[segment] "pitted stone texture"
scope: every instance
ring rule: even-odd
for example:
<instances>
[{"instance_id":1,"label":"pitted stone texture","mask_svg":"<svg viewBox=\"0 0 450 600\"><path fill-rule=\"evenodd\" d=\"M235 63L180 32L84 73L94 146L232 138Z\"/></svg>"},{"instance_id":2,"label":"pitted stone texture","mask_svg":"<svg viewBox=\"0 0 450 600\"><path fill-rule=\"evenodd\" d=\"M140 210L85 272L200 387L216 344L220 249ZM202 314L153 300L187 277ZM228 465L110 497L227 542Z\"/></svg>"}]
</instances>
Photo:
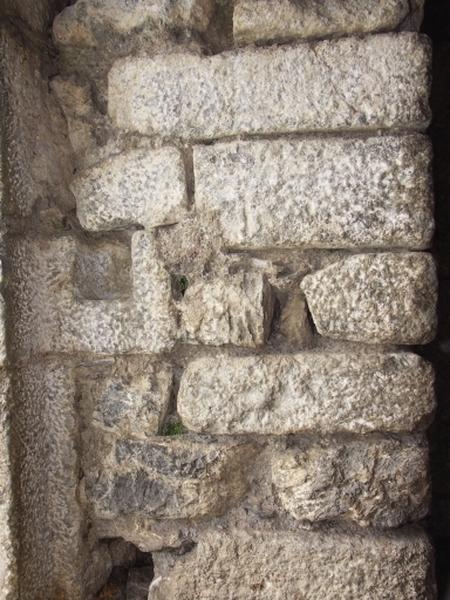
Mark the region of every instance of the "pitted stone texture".
<instances>
[{"instance_id":1,"label":"pitted stone texture","mask_svg":"<svg viewBox=\"0 0 450 600\"><path fill-rule=\"evenodd\" d=\"M157 433L168 411L172 382L172 370L169 365L150 359L125 358L115 360L113 365L89 374L82 371L79 374L79 384L82 390L83 406L89 425L122 438L132 437L136 439L149 437Z\"/></svg>"},{"instance_id":2,"label":"pitted stone texture","mask_svg":"<svg viewBox=\"0 0 450 600\"><path fill-rule=\"evenodd\" d=\"M88 352L112 354L117 353L157 353L172 347L175 340L175 321L171 304L172 298L170 278L158 256L153 237L147 233L141 231L133 233L131 247L133 285L130 298L116 300L92 300L78 301L76 297L73 276L77 252L77 241L71 237L64 237L54 240L26 240L18 242L12 254L13 265L11 286L17 318L16 334L20 352L37 353L61 352L65 353Z\"/></svg>"},{"instance_id":3,"label":"pitted stone texture","mask_svg":"<svg viewBox=\"0 0 450 600\"><path fill-rule=\"evenodd\" d=\"M261 434L286 434L304 431L333 432L410 431L422 425L434 408L433 373L432 366L416 355L406 353L374 354L304 352L296 355L272 355L248 357L229 357L225 356L200 358L190 363L182 377L178 398L178 411L186 427L192 431L222 434L256 433Z\"/></svg>"},{"instance_id":4,"label":"pitted stone texture","mask_svg":"<svg viewBox=\"0 0 450 600\"><path fill-rule=\"evenodd\" d=\"M175 147L165 147L157 150L145 149L134 149L112 157L98 165L84 171L72 182L71 187L77 201L77 214L81 224L86 230L99 231L135 225L150 227L173 223L179 220L186 213L187 199L183 162L181 154Z\"/></svg>"},{"instance_id":5,"label":"pitted stone texture","mask_svg":"<svg viewBox=\"0 0 450 600\"><path fill-rule=\"evenodd\" d=\"M369 600L431 600L434 596L431 582L432 548L425 535L417 531L394 534L349 535L330 532L250 531L234 529L228 532L218 530L206 532L200 539L194 550L180 557L167 553L154 553L155 578L150 587L149 600L190 600L197 598L212 600L230 598L260 600L283 600L287 599L318 600L354 599Z\"/></svg>"},{"instance_id":6,"label":"pitted stone texture","mask_svg":"<svg viewBox=\"0 0 450 600\"><path fill-rule=\"evenodd\" d=\"M90 464L86 468L86 491L95 516L101 519L113 519L122 515L172 519L185 518L194 519L209 515L214 516L220 515L239 501L247 489L246 468L253 451L251 444L231 442L203 442L185 438L157 438L152 441L120 440L111 446L106 441L104 449L97 450L95 457L92 449L88 451L86 459Z\"/></svg>"},{"instance_id":7,"label":"pitted stone texture","mask_svg":"<svg viewBox=\"0 0 450 600\"><path fill-rule=\"evenodd\" d=\"M326 337L371 343L423 344L432 340L436 332L437 279L434 261L431 255L422 253L381 253L352 256L305 277L301 285L318 332Z\"/></svg>"},{"instance_id":8,"label":"pitted stone texture","mask_svg":"<svg viewBox=\"0 0 450 600\"><path fill-rule=\"evenodd\" d=\"M416 439L402 441L394 439L364 440L338 442L320 441L299 449L292 449L275 454L272 459L272 481L283 508L300 521L353 521L362 526L397 527L409 521L419 520L427 514L429 497L428 454L426 444Z\"/></svg>"},{"instance_id":9,"label":"pitted stone texture","mask_svg":"<svg viewBox=\"0 0 450 600\"><path fill-rule=\"evenodd\" d=\"M14 598L17 592L15 582L16 569L14 551L14 540L12 526L12 512L13 506L11 460L10 456L11 438L11 419L10 412L11 400L9 395L10 385L9 379L5 371L1 369L0 374L0 599L7 600Z\"/></svg>"},{"instance_id":10,"label":"pitted stone texture","mask_svg":"<svg viewBox=\"0 0 450 600\"><path fill-rule=\"evenodd\" d=\"M180 306L182 317L182 328L187 341L197 343L218 346L229 344L245 347L255 347L262 346L268 337L273 309L273 301L270 286L262 273L241 272L229 276L208 281L199 281L188 287Z\"/></svg>"},{"instance_id":11,"label":"pitted stone texture","mask_svg":"<svg viewBox=\"0 0 450 600\"><path fill-rule=\"evenodd\" d=\"M5 328L5 305L4 300L2 295L0 295L0 366L3 366L6 360L7 356L6 351ZM0 261L0 285L4 284L3 283L3 266ZM1 199L1 192L0 197Z\"/></svg>"},{"instance_id":12,"label":"pitted stone texture","mask_svg":"<svg viewBox=\"0 0 450 600\"><path fill-rule=\"evenodd\" d=\"M431 164L431 145L425 137L417 135L362 138L358 137L226 143L194 147L195 201L199 211L215 211L218 215L225 244L232 247L296 247L308 246L328 248L377 247L400 247L423 248L429 245L433 231Z\"/></svg>"},{"instance_id":13,"label":"pitted stone texture","mask_svg":"<svg viewBox=\"0 0 450 600\"><path fill-rule=\"evenodd\" d=\"M326 0L303 0L299 2L288 0L237 0L234 10L233 23L234 40L241 44L277 40L319 38L331 35L358 34L395 29L409 14L409 0L391 0L380 2L369 0Z\"/></svg>"},{"instance_id":14,"label":"pitted stone texture","mask_svg":"<svg viewBox=\"0 0 450 600\"><path fill-rule=\"evenodd\" d=\"M109 75L109 112L116 125L125 130L195 139L206 139L245 133L261 134L319 130L372 129L393 127L425 128L430 118L427 104L429 85L429 43L417 34L403 33L394 35L384 34L361 39L351 38L292 47L275 47L267 49L251 49L208 57L180 54L150 58L129 58L116 62Z\"/></svg>"},{"instance_id":15,"label":"pitted stone texture","mask_svg":"<svg viewBox=\"0 0 450 600\"><path fill-rule=\"evenodd\" d=\"M53 30L55 41L61 45L87 47L101 46L102 37L109 28L122 35L126 35L139 28L148 28L156 29L162 26L190 28L202 31L207 29L214 5L214 0L153 0L135 0L131 3L127 0L79 0L73 5L68 7L58 15L53 24Z\"/></svg>"}]
</instances>

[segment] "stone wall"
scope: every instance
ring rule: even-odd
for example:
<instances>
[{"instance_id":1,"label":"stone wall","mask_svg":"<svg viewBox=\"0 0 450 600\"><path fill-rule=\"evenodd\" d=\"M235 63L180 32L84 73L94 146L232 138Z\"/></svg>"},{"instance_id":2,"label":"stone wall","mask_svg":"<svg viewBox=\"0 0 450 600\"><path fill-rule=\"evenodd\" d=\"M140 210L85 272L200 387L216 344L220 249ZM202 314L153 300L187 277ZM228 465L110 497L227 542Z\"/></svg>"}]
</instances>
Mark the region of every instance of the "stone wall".
<instances>
[{"instance_id":1,"label":"stone wall","mask_svg":"<svg viewBox=\"0 0 450 600\"><path fill-rule=\"evenodd\" d=\"M24 16L16 13L3 28L3 142L8 370L12 381L12 433L11 454L16 498L18 595L25 600L169 600L343 598L425 600L435 598L432 545L422 527L431 501L426 433L435 409L433 368L417 351L436 336L437 276L430 246L434 230L430 143L424 133L429 123L430 43L418 33L423 3L403 0L306 2L290 0L187 0L173 1L77 0L54 18L53 45L43 50L44 33L29 23L34 42L15 26Z\"/></svg>"}]
</instances>

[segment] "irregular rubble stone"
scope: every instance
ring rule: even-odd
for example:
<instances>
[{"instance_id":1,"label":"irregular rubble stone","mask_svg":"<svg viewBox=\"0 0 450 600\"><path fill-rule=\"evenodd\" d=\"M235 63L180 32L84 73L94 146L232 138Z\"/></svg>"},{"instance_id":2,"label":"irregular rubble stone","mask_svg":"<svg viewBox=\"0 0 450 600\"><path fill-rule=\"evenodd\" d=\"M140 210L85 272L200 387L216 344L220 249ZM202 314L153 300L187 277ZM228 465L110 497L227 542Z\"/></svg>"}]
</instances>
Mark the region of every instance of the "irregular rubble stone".
<instances>
[{"instance_id":1,"label":"irregular rubble stone","mask_svg":"<svg viewBox=\"0 0 450 600\"><path fill-rule=\"evenodd\" d=\"M308 0L300 2L289 0L238 0L235 5L233 20L233 30L235 42L242 44L274 40L286 40L298 38L318 38L331 35L358 34L395 29L409 13L409 0L391 0L375 3L370 0L328 0L324 3L320 0Z\"/></svg>"},{"instance_id":2,"label":"irregular rubble stone","mask_svg":"<svg viewBox=\"0 0 450 600\"><path fill-rule=\"evenodd\" d=\"M242 497L247 488L246 466L253 453L252 446L248 443L224 442L195 442L191 438L156 438L152 441L119 440L112 445L106 444L105 449L97 449L96 454L89 448L86 454L86 490L95 515L101 519L114 519L121 515L139 515L158 519L197 518L222 514Z\"/></svg>"},{"instance_id":3,"label":"irregular rubble stone","mask_svg":"<svg viewBox=\"0 0 450 600\"><path fill-rule=\"evenodd\" d=\"M299 449L295 448L274 455L272 459L272 481L282 506L297 519L304 521L353 521L363 526L388 527L397 527L408 521L421 520L427 513L429 496L428 453L426 444L417 440L373 439L340 442L320 441Z\"/></svg>"},{"instance_id":4,"label":"irregular rubble stone","mask_svg":"<svg viewBox=\"0 0 450 600\"><path fill-rule=\"evenodd\" d=\"M95 371L89 376L84 373L80 373L79 377L83 400L84 410L87 414L88 424L123 438L132 437L136 439L148 437L157 433L160 428L168 410L172 385L172 369L168 364L156 362L152 359L146 359L136 363L130 359L115 360L113 366L99 373Z\"/></svg>"},{"instance_id":5,"label":"irregular rubble stone","mask_svg":"<svg viewBox=\"0 0 450 600\"><path fill-rule=\"evenodd\" d=\"M224 356L199 358L191 362L182 376L178 397L178 411L185 426L192 431L222 434L258 433L263 434L285 434L303 431L334 432L409 431L423 425L424 418L428 417L433 409L434 403L432 366L418 356L407 353L372 354L303 352L295 355L271 355L247 357L232 357Z\"/></svg>"},{"instance_id":6,"label":"irregular rubble stone","mask_svg":"<svg viewBox=\"0 0 450 600\"><path fill-rule=\"evenodd\" d=\"M208 27L214 4L213 0L165 0L135 0L132 4L127 0L79 0L73 5L68 7L57 16L53 25L53 31L56 42L62 45L88 47L94 47L102 43L102 35L109 27L120 34L128 34L137 28L148 27L156 28L161 26L193 28L202 31Z\"/></svg>"},{"instance_id":7,"label":"irregular rubble stone","mask_svg":"<svg viewBox=\"0 0 450 600\"><path fill-rule=\"evenodd\" d=\"M69 116L85 118L91 117L94 111L90 88L86 83L80 83L75 79L67 79L57 76L51 80L50 85L57 98L66 117Z\"/></svg>"},{"instance_id":8,"label":"irregular rubble stone","mask_svg":"<svg viewBox=\"0 0 450 600\"><path fill-rule=\"evenodd\" d=\"M373 343L422 344L431 341L434 337L437 324L436 308L437 302L437 279L434 261L431 255L422 253L381 253L352 256L305 277L301 285L315 324L320 334L333 338Z\"/></svg>"},{"instance_id":9,"label":"irregular rubble stone","mask_svg":"<svg viewBox=\"0 0 450 600\"><path fill-rule=\"evenodd\" d=\"M127 596L127 600L148 600L148 596L150 584L153 577L153 571L152 567L141 567L128 570L127 589L126 588Z\"/></svg>"},{"instance_id":10,"label":"irregular rubble stone","mask_svg":"<svg viewBox=\"0 0 450 600\"><path fill-rule=\"evenodd\" d=\"M70 236L48 241L31 239L18 242L12 255L13 268L11 287L15 300L14 305L18 323L16 333L19 337L21 352L43 353L54 352L88 352L114 354L127 352L142 353L158 353L173 346L175 339L175 321L171 303L172 299L170 277L159 258L152 235L140 231L133 233L131 247L132 277L133 285L130 298L110 300L76 300L73 276L77 252L77 241Z\"/></svg>"},{"instance_id":11,"label":"irregular rubble stone","mask_svg":"<svg viewBox=\"0 0 450 600\"><path fill-rule=\"evenodd\" d=\"M280 333L291 343L301 347L307 347L313 340L312 328L309 321L307 308L305 299L302 293L296 293L290 295L286 303L282 309L280 321Z\"/></svg>"},{"instance_id":12,"label":"irregular rubble stone","mask_svg":"<svg viewBox=\"0 0 450 600\"><path fill-rule=\"evenodd\" d=\"M429 245L433 231L433 212L431 170L431 145L425 137L416 135L361 138L347 137L342 138L243 142L236 142L194 147L195 201L198 211L214 211L218 214L225 244L234 247L285 247L308 246L331 248L374 247L400 247L423 248Z\"/></svg>"},{"instance_id":13,"label":"irregular rubble stone","mask_svg":"<svg viewBox=\"0 0 450 600\"><path fill-rule=\"evenodd\" d=\"M150 587L149 600L191 600L196 597L205 600L228 598L231 590L234 598L250 598L254 600L283 599L329 600L357 598L363 600L431 600L434 596L430 580L430 565L432 561L432 548L425 535L416 531L393 534L347 535L329 531L325 533L307 532L296 533L288 531L250 531L234 529L228 532L218 530L205 533L191 552L178 557L167 553L154 553L155 578Z\"/></svg>"},{"instance_id":14,"label":"irregular rubble stone","mask_svg":"<svg viewBox=\"0 0 450 600\"><path fill-rule=\"evenodd\" d=\"M401 33L318 42L313 45L274 47L266 49L252 49L206 57L184 54L123 59L114 64L109 76L109 112L115 124L122 129L143 133L198 139L207 139L245 133L260 134L318 130L371 129L391 127L425 128L429 119L427 104L429 86L428 76L430 55L428 42L417 34Z\"/></svg>"},{"instance_id":15,"label":"irregular rubble stone","mask_svg":"<svg viewBox=\"0 0 450 600\"><path fill-rule=\"evenodd\" d=\"M15 579L15 563L13 533L11 525L12 510L13 506L11 471L10 450L10 437L11 433L10 424L10 403L9 393L10 383L6 372L2 369L0 373L0 591L0 597L4 599L13 598L16 592Z\"/></svg>"},{"instance_id":16,"label":"irregular rubble stone","mask_svg":"<svg viewBox=\"0 0 450 600\"><path fill-rule=\"evenodd\" d=\"M182 317L182 327L185 332L187 341L218 346L228 344L246 347L257 347L263 345L268 337L273 308L273 302L270 285L261 273L242 272L223 278L217 278L210 281L199 281L188 287L180 306Z\"/></svg>"},{"instance_id":17,"label":"irregular rubble stone","mask_svg":"<svg viewBox=\"0 0 450 600\"><path fill-rule=\"evenodd\" d=\"M176 148L166 147L157 150L135 149L112 157L100 164L86 170L72 182L71 187L77 201L77 214L81 224L86 230L97 231L106 230L133 225L141 225L148 227L176 222L186 213L187 200L183 161L180 153Z\"/></svg>"}]
</instances>

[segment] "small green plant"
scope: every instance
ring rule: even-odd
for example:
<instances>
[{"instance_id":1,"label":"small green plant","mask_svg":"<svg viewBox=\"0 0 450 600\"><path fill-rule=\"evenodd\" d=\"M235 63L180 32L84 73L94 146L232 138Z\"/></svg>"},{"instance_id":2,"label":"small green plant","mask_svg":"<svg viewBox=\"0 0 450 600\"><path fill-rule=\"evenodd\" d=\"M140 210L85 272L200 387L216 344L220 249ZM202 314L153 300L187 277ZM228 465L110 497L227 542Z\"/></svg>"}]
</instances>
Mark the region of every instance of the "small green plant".
<instances>
[{"instance_id":1,"label":"small green plant","mask_svg":"<svg viewBox=\"0 0 450 600\"><path fill-rule=\"evenodd\" d=\"M186 432L186 430L181 422L176 422L172 423L167 423L162 429L162 435L169 436L173 436L180 435Z\"/></svg>"},{"instance_id":2,"label":"small green plant","mask_svg":"<svg viewBox=\"0 0 450 600\"><path fill-rule=\"evenodd\" d=\"M188 287L188 280L186 276L180 276L178 279L178 283L179 289L181 294L184 295Z\"/></svg>"}]
</instances>

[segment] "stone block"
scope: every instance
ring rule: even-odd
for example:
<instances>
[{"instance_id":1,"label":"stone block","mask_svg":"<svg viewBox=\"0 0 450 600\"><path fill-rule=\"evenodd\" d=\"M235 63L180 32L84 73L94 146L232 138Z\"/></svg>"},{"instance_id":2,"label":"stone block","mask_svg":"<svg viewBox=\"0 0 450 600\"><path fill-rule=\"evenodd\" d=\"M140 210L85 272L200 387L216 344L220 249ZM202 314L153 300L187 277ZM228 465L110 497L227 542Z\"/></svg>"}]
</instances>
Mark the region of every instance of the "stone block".
<instances>
[{"instance_id":1,"label":"stone block","mask_svg":"<svg viewBox=\"0 0 450 600\"><path fill-rule=\"evenodd\" d=\"M270 286L262 273L240 272L223 278L216 278L206 281L199 281L188 287L180 306L182 318L182 327L187 341L197 343L218 346L229 344L245 347L256 347L264 345L269 334L271 320L273 312L273 300Z\"/></svg>"},{"instance_id":2,"label":"stone block","mask_svg":"<svg viewBox=\"0 0 450 600\"><path fill-rule=\"evenodd\" d=\"M404 253L358 254L337 262L304 278L301 287L306 296L309 309L319 333L328 337L370 343L423 344L432 340L435 334L437 323L436 307L437 303L437 277L433 256L423 253Z\"/></svg>"},{"instance_id":3,"label":"stone block","mask_svg":"<svg viewBox=\"0 0 450 600\"><path fill-rule=\"evenodd\" d=\"M137 29L150 29L156 30L162 26L170 27L194 29L202 31L207 28L211 17L214 5L214 0L158 0L136 0L131 3L127 0L78 0L75 4L69 6L56 17L53 26L53 32L56 43L63 46L88 47L101 46L105 35L111 35L111 30L117 34L128 35Z\"/></svg>"},{"instance_id":4,"label":"stone block","mask_svg":"<svg viewBox=\"0 0 450 600\"><path fill-rule=\"evenodd\" d=\"M209 531L201 536L194 550L181 556L168 553L155 553L153 557L155 566L155 578L150 587L149 600L190 600L197 598L212 600L230 598L230 590L235 599L250 598L254 600L316 600L357 599L364 600L431 600L435 597L431 577L433 556L431 545L424 534L418 531L399 532L395 534L352 535L332 532L252 531L233 529L228 531Z\"/></svg>"},{"instance_id":5,"label":"stone block","mask_svg":"<svg viewBox=\"0 0 450 600\"><path fill-rule=\"evenodd\" d=\"M86 488L87 496L97 519L114 519L122 515L149 517L155 519L197 519L201 517L221 515L240 500L247 490L246 468L254 450L249 443L196 441L186 437L178 438L174 436L157 438L150 441L120 440L111 445L107 442L94 440L97 449L95 457L91 447L85 455Z\"/></svg>"},{"instance_id":6,"label":"stone block","mask_svg":"<svg viewBox=\"0 0 450 600\"><path fill-rule=\"evenodd\" d=\"M375 3L370 0L328 0L324 3L320 0L308 0L300 2L289 0L237 0L234 10L233 21L233 32L235 41L240 44L278 40L285 40L317 38L333 35L362 34L372 32L393 30L409 15L409 0L391 0Z\"/></svg>"},{"instance_id":7,"label":"stone block","mask_svg":"<svg viewBox=\"0 0 450 600\"><path fill-rule=\"evenodd\" d=\"M116 126L129 131L193 139L210 139L239 134L263 134L307 131L379 129L395 127L407 129L426 128L430 117L428 106L430 54L429 42L418 34L403 33L325 41L293 47L285 46L237 51L206 57L180 53L153 57L132 57L117 61L109 74L109 112Z\"/></svg>"},{"instance_id":8,"label":"stone block","mask_svg":"<svg viewBox=\"0 0 450 600\"><path fill-rule=\"evenodd\" d=\"M425 426L434 407L433 374L432 366L418 356L407 353L333 353L305 352L293 355L268 355L245 357L216 356L199 358L189 364L181 379L177 408L185 426L192 431L219 434L286 434L309 431L326 433L335 432L366 433L372 431L409 431Z\"/></svg>"},{"instance_id":9,"label":"stone block","mask_svg":"<svg viewBox=\"0 0 450 600\"><path fill-rule=\"evenodd\" d=\"M428 452L426 444L418 439L397 440L392 438L353 440L341 442L318 441L300 448L294 448L275 454L272 458L272 481L281 505L286 511L301 521L353 521L362 526L387 527L397 527L409 521L419 520L427 514L429 497Z\"/></svg>"},{"instance_id":10,"label":"stone block","mask_svg":"<svg viewBox=\"0 0 450 600\"><path fill-rule=\"evenodd\" d=\"M238 248L283 247L318 247L323 248L386 247L425 248L429 245L433 231L433 213L431 169L431 144L425 137L419 135L389 136L383 137L350 137L225 143L194 147L195 201L198 211L214 211L218 216L225 245Z\"/></svg>"},{"instance_id":11,"label":"stone block","mask_svg":"<svg viewBox=\"0 0 450 600\"><path fill-rule=\"evenodd\" d=\"M183 160L179 151L171 146L155 150L147 149L135 149L113 156L101 163L85 170L72 182L71 187L77 202L77 215L83 228L92 231L99 231L135 225L150 227L177 222L185 213L187 206L187 199Z\"/></svg>"}]
</instances>

